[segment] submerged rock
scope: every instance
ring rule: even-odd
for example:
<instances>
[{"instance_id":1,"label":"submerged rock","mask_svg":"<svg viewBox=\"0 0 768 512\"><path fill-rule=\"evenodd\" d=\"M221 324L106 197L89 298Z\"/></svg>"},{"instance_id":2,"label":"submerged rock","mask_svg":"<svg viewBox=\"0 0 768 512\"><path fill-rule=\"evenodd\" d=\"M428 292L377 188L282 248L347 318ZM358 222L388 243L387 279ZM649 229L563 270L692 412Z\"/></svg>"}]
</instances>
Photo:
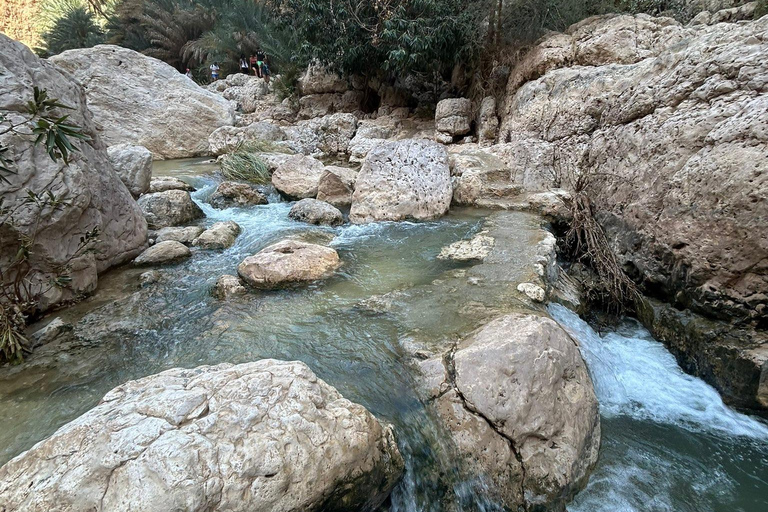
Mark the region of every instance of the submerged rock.
<instances>
[{"instance_id":1,"label":"submerged rock","mask_svg":"<svg viewBox=\"0 0 768 512\"><path fill-rule=\"evenodd\" d=\"M319 182L324 170L324 165L318 160L311 157L299 155L289 157L277 167L272 177L272 182L276 189L287 197L296 199L313 198L317 196Z\"/></svg>"},{"instance_id":2,"label":"submerged rock","mask_svg":"<svg viewBox=\"0 0 768 512\"><path fill-rule=\"evenodd\" d=\"M238 267L238 274L249 284L258 288L275 288L289 284L310 282L327 277L341 265L338 254L334 249L327 247L294 240L285 240L267 247L256 254L245 259Z\"/></svg>"},{"instance_id":3,"label":"submerged rock","mask_svg":"<svg viewBox=\"0 0 768 512\"><path fill-rule=\"evenodd\" d=\"M227 300L233 297L247 294L247 290L243 285L237 276L227 275L223 275L218 278L213 290L213 295L220 300Z\"/></svg>"},{"instance_id":4,"label":"submerged rock","mask_svg":"<svg viewBox=\"0 0 768 512\"><path fill-rule=\"evenodd\" d=\"M13 222L6 222L7 213L0 215L3 219L0 229L0 267L5 272L18 255L20 239L35 240L27 262L32 270L25 280L32 289L47 290L37 303L41 310L93 291L97 287L98 273L131 260L147 247L147 226L139 208L128 190L114 171L104 144L98 137L88 142L71 141L79 150L68 164L60 160L54 162L45 150L44 144L34 145L35 137L3 130L0 141L9 150L2 156L12 161L8 165L15 174L4 174L0 184L0 197L3 201L2 207L13 210ZM52 116L69 115L69 123L80 126L86 135L94 136L98 131L81 86L46 60L40 59L24 46L0 34L0 114L14 125L28 118L27 103L33 101L33 85L48 92L48 98L55 98L72 109L53 109ZM51 191L60 202L56 208L47 207L41 215L38 202L29 201L29 193L43 195ZM90 246L96 251L80 251L79 239L96 228L98 232L97 240ZM49 286L51 279L60 277L64 266L69 266L71 282L65 287Z\"/></svg>"},{"instance_id":5,"label":"submerged rock","mask_svg":"<svg viewBox=\"0 0 768 512\"><path fill-rule=\"evenodd\" d=\"M263 360L235 366L229 364L191 369L175 369L121 385L105 395L100 404L0 468L0 494L7 509L54 512L72 510L210 512L244 510L265 512L334 510L341 512L373 511L385 500L402 473L404 464L390 427L380 424L365 408L349 401L318 377L303 363Z\"/></svg>"},{"instance_id":6,"label":"submerged rock","mask_svg":"<svg viewBox=\"0 0 768 512\"><path fill-rule=\"evenodd\" d=\"M472 261L481 261L485 259L493 248L495 242L494 238L481 233L469 240L464 240L456 242L443 248L437 257L439 259L463 262Z\"/></svg>"},{"instance_id":7,"label":"submerged rock","mask_svg":"<svg viewBox=\"0 0 768 512\"><path fill-rule=\"evenodd\" d=\"M151 152L142 146L136 146L128 144L119 144L114 146L110 146L107 151L110 161L118 175L134 197L138 197L143 194L149 191L152 174L152 156Z\"/></svg>"},{"instance_id":8,"label":"submerged rock","mask_svg":"<svg viewBox=\"0 0 768 512\"><path fill-rule=\"evenodd\" d=\"M181 190L169 190L167 191L147 194L138 199L138 203L145 217L150 228L157 229L185 224L205 216L203 212L193 200L188 192Z\"/></svg>"},{"instance_id":9,"label":"submerged rock","mask_svg":"<svg viewBox=\"0 0 768 512\"><path fill-rule=\"evenodd\" d=\"M223 98L198 86L171 66L161 61L129 49L111 45L99 45L91 48L69 50L48 59L58 67L70 73L84 88L94 121L99 125L100 135L107 144L129 143L144 146L158 159L184 158L209 154L208 136L217 128L234 123L234 117L231 105Z\"/></svg>"},{"instance_id":10,"label":"submerged rock","mask_svg":"<svg viewBox=\"0 0 768 512\"><path fill-rule=\"evenodd\" d=\"M179 242L173 241L165 241L156 244L147 249L134 260L134 264L139 266L150 265L159 265L173 263L187 258L191 256L191 251L187 246Z\"/></svg>"},{"instance_id":11,"label":"submerged rock","mask_svg":"<svg viewBox=\"0 0 768 512\"><path fill-rule=\"evenodd\" d=\"M296 203L291 209L289 213L289 218L299 221L317 225L322 225L337 226L343 224L344 221L342 212L332 205L323 201L315 199L307 198Z\"/></svg>"},{"instance_id":12,"label":"submerged rock","mask_svg":"<svg viewBox=\"0 0 768 512\"><path fill-rule=\"evenodd\" d=\"M432 405L453 438L458 454L471 472L490 478L489 494L511 510L560 510L571 497L586 485L589 474L597 461L600 438L600 425L598 404L587 368L574 341L551 319L531 315L511 314L492 321L465 339L451 352L421 363Z\"/></svg>"},{"instance_id":13,"label":"submerged rock","mask_svg":"<svg viewBox=\"0 0 768 512\"><path fill-rule=\"evenodd\" d=\"M369 153L357 178L350 215L350 220L355 223L365 223L377 221L399 221L408 219L421 220L433 220L442 216L449 210L452 194L452 187L447 154L444 148L433 142L422 140L406 140L379 145Z\"/></svg>"},{"instance_id":14,"label":"submerged rock","mask_svg":"<svg viewBox=\"0 0 768 512\"><path fill-rule=\"evenodd\" d=\"M193 241L193 245L205 249L225 249L231 247L235 242L237 237L241 233L241 229L239 225L233 221L227 221L225 222L218 222L205 231L197 238Z\"/></svg>"},{"instance_id":15,"label":"submerged rock","mask_svg":"<svg viewBox=\"0 0 768 512\"><path fill-rule=\"evenodd\" d=\"M229 181L225 181L219 185L209 200L210 204L216 208L223 209L233 207L239 207L268 204L267 196L248 184Z\"/></svg>"}]
</instances>

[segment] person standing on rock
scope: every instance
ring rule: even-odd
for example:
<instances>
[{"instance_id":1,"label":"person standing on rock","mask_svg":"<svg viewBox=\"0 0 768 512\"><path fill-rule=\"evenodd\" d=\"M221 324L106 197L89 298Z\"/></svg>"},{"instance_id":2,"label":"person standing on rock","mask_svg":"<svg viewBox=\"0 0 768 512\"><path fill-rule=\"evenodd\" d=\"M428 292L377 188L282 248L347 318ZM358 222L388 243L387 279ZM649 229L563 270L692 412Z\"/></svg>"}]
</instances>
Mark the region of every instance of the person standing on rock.
<instances>
[{"instance_id":1,"label":"person standing on rock","mask_svg":"<svg viewBox=\"0 0 768 512\"><path fill-rule=\"evenodd\" d=\"M186 68L186 72L185 74L189 79L193 79L192 73L190 69L191 68Z\"/></svg>"},{"instance_id":2,"label":"person standing on rock","mask_svg":"<svg viewBox=\"0 0 768 512\"><path fill-rule=\"evenodd\" d=\"M258 75L260 77L264 77L264 72L263 68L265 67L266 63L266 55L264 51L260 48L258 48L256 54L257 64L259 72ZM267 80L268 82L268 78L264 78Z\"/></svg>"},{"instance_id":3,"label":"person standing on rock","mask_svg":"<svg viewBox=\"0 0 768 512\"><path fill-rule=\"evenodd\" d=\"M249 60L250 69L253 71L255 76L261 77L261 74L257 64L257 59L255 55L251 53Z\"/></svg>"},{"instance_id":4,"label":"person standing on rock","mask_svg":"<svg viewBox=\"0 0 768 512\"><path fill-rule=\"evenodd\" d=\"M241 54L239 62L240 69L241 73L245 74L249 74L249 66L248 61L246 58L244 54Z\"/></svg>"},{"instance_id":5,"label":"person standing on rock","mask_svg":"<svg viewBox=\"0 0 768 512\"><path fill-rule=\"evenodd\" d=\"M220 68L217 62L214 62L210 67L212 81L216 82L219 78L219 74Z\"/></svg>"}]
</instances>

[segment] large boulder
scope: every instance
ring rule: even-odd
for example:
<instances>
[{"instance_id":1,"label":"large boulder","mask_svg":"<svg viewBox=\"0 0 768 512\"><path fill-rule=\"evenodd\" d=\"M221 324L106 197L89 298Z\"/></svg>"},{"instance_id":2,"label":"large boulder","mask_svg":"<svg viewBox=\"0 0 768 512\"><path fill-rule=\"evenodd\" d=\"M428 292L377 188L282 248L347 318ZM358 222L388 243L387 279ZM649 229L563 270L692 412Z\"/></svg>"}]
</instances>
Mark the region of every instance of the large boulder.
<instances>
[{"instance_id":1,"label":"large boulder","mask_svg":"<svg viewBox=\"0 0 768 512\"><path fill-rule=\"evenodd\" d=\"M267 197L262 193L250 185L243 183L225 181L218 185L215 191L210 198L209 201L213 207L221 209L235 207L242 207L267 204L268 202Z\"/></svg>"},{"instance_id":2,"label":"large boulder","mask_svg":"<svg viewBox=\"0 0 768 512\"><path fill-rule=\"evenodd\" d=\"M600 424L598 404L587 368L574 341L552 319L531 315L511 314L492 321L462 341L453 351L422 363L432 406L454 440L458 455L471 473L488 478L490 495L510 510L562 510L573 495L585 486L591 471L597 461L600 441Z\"/></svg>"},{"instance_id":3,"label":"large boulder","mask_svg":"<svg viewBox=\"0 0 768 512\"><path fill-rule=\"evenodd\" d=\"M441 132L453 137L468 134L471 129L471 100L464 98L457 98L453 99L445 99L440 101L437 106L435 115L436 129Z\"/></svg>"},{"instance_id":4,"label":"large boulder","mask_svg":"<svg viewBox=\"0 0 768 512\"><path fill-rule=\"evenodd\" d=\"M269 289L297 283L305 283L322 279L328 276L341 265L338 254L334 249L327 247L295 240L285 240L272 245L245 259L238 267L238 273L247 283L255 287Z\"/></svg>"},{"instance_id":5,"label":"large boulder","mask_svg":"<svg viewBox=\"0 0 768 512\"><path fill-rule=\"evenodd\" d=\"M323 201L315 199L307 198L299 201L292 207L289 213L289 218L299 221L317 225L322 225L337 226L344 223L342 212L332 205Z\"/></svg>"},{"instance_id":6,"label":"large boulder","mask_svg":"<svg viewBox=\"0 0 768 512\"><path fill-rule=\"evenodd\" d=\"M109 392L96 407L63 427L54 434L0 468L0 493L6 510L59 512L74 510L137 511L308 511L334 510L344 512L375 510L386 498L402 473L403 465L391 427L380 424L365 408L349 401L313 373L304 363L265 360L234 366L230 364L192 369L174 369L122 385Z\"/></svg>"},{"instance_id":7,"label":"large boulder","mask_svg":"<svg viewBox=\"0 0 768 512\"><path fill-rule=\"evenodd\" d=\"M177 241L168 240L157 243L144 251L134 260L134 264L138 266L153 265L163 265L177 262L190 257L191 253L190 249L182 243Z\"/></svg>"},{"instance_id":8,"label":"large boulder","mask_svg":"<svg viewBox=\"0 0 768 512\"><path fill-rule=\"evenodd\" d=\"M330 115L325 115L300 122L295 125L284 129L287 139L284 144L294 152L308 155L323 154L337 154L346 153L349 149L350 142L354 136L358 125L358 119L354 114L346 113L338 113Z\"/></svg>"},{"instance_id":9,"label":"large boulder","mask_svg":"<svg viewBox=\"0 0 768 512\"><path fill-rule=\"evenodd\" d=\"M152 155L150 151L141 146L136 146L128 144L120 144L107 148L109 159L118 175L134 197L138 197L143 194L149 191L152 174Z\"/></svg>"},{"instance_id":10,"label":"large boulder","mask_svg":"<svg viewBox=\"0 0 768 512\"><path fill-rule=\"evenodd\" d=\"M320 178L318 185L317 199L328 203L337 207L349 207L352 202L352 197L357 177L359 171L351 168L334 166L326 166Z\"/></svg>"},{"instance_id":11,"label":"large boulder","mask_svg":"<svg viewBox=\"0 0 768 512\"><path fill-rule=\"evenodd\" d=\"M317 64L310 64L304 74L298 79L298 85L302 95L324 94L335 93L344 93L348 88L347 81L338 75Z\"/></svg>"},{"instance_id":12,"label":"large boulder","mask_svg":"<svg viewBox=\"0 0 768 512\"><path fill-rule=\"evenodd\" d=\"M288 158L276 168L272 176L272 183L279 192L290 198L296 199L313 198L317 196L319 182L324 170L323 163L316 159L311 157L300 155L295 155Z\"/></svg>"},{"instance_id":13,"label":"large boulder","mask_svg":"<svg viewBox=\"0 0 768 512\"><path fill-rule=\"evenodd\" d=\"M47 61L38 58L24 46L0 34L0 113L13 123L21 123L27 116L27 104L33 100L33 88L38 87L72 109L55 111L53 115L69 115L69 122L80 126L91 139L87 142L74 142L79 150L68 163L52 160L45 150L44 144L34 145L34 137L10 132L0 134L0 143L10 149L3 156L11 160L10 166L16 174L3 174L0 183L0 196L4 208L15 210L9 222L1 214L0 237L0 267L6 269L17 255L21 237L33 241L29 251L31 272L28 277L32 288L47 289L39 303L42 309L94 290L97 284L97 275L111 267L128 261L145 249L147 242L147 226L138 206L110 163L106 148L89 111L83 89L74 80ZM42 194L51 191L62 203L52 211L48 206L42 213L37 203L28 201L28 192ZM81 237L95 228L99 230L93 251L81 252L78 248ZM59 276L68 262L70 267L68 274L73 280L66 288L47 286L51 279Z\"/></svg>"},{"instance_id":14,"label":"large boulder","mask_svg":"<svg viewBox=\"0 0 768 512\"><path fill-rule=\"evenodd\" d=\"M162 192L145 194L138 200L138 204L146 219L150 229L158 229L186 224L205 216L204 212L200 208L192 199L188 191L181 190L169 190Z\"/></svg>"},{"instance_id":15,"label":"large boulder","mask_svg":"<svg viewBox=\"0 0 768 512\"><path fill-rule=\"evenodd\" d=\"M444 148L436 143L424 140L404 140L380 145L369 153L357 178L350 215L350 220L355 223L364 223L376 221L397 221L409 219L422 220L432 220L438 218L447 212L451 202L452 188L447 154Z\"/></svg>"},{"instance_id":16,"label":"large boulder","mask_svg":"<svg viewBox=\"0 0 768 512\"><path fill-rule=\"evenodd\" d=\"M570 55L566 60L550 60L532 82L510 81L500 137L514 145L512 177L521 166L538 169L542 187L571 186L572 177L580 175L623 268L650 293L678 308L762 331L768 320L768 264L768 134L765 129L768 118L768 41L768 16L756 21L683 27L669 19L621 16L599 18L571 29L560 47ZM724 391L730 387L726 379L714 378L712 368L722 366L714 357L727 357L732 381L741 381L746 367L752 376L752 391L736 400L742 405L764 409L757 398L759 382L765 379L768 357L765 346L747 335L736 349L707 350L713 359L703 362L700 351L686 349L699 343L684 343L676 354L684 365ZM706 336L701 342L720 347L721 336ZM541 156L528 159L532 147Z\"/></svg>"},{"instance_id":17,"label":"large boulder","mask_svg":"<svg viewBox=\"0 0 768 512\"><path fill-rule=\"evenodd\" d=\"M94 47L67 51L48 59L58 67L70 73L85 89L87 100L99 133L107 144L129 143L143 146L150 150L156 159L184 158L209 154L208 137L216 128L234 123L233 111L227 100L198 86L168 64L129 49L110 45L99 45Z\"/></svg>"}]
</instances>

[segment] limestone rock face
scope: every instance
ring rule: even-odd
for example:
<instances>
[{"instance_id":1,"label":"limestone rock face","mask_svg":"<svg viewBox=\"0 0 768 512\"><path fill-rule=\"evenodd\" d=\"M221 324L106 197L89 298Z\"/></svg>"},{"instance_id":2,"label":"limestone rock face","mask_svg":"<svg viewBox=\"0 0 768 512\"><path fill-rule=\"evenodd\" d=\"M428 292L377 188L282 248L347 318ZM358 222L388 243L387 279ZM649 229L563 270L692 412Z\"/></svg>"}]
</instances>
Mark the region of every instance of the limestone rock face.
<instances>
[{"instance_id":1,"label":"limestone rock face","mask_svg":"<svg viewBox=\"0 0 768 512\"><path fill-rule=\"evenodd\" d=\"M181 242L173 241L164 241L155 244L147 249L134 260L134 264L139 266L146 265L159 265L173 263L191 256L191 252L189 248Z\"/></svg>"},{"instance_id":2,"label":"limestone rock face","mask_svg":"<svg viewBox=\"0 0 768 512\"><path fill-rule=\"evenodd\" d=\"M348 87L347 81L338 75L328 71L321 66L315 65L310 65L305 72L299 79L299 87L303 95L323 94L332 93L343 93L347 91Z\"/></svg>"},{"instance_id":3,"label":"limestone rock face","mask_svg":"<svg viewBox=\"0 0 768 512\"><path fill-rule=\"evenodd\" d=\"M182 190L166 190L168 191L147 194L142 196L138 201L139 206L144 214L150 229L161 229L166 227L182 225L204 217L204 213L191 198L190 193Z\"/></svg>"},{"instance_id":4,"label":"limestone rock face","mask_svg":"<svg viewBox=\"0 0 768 512\"><path fill-rule=\"evenodd\" d=\"M93 291L97 284L97 275L111 267L129 261L147 247L147 226L139 208L128 190L114 170L87 105L83 89L72 79L47 61L38 58L24 46L0 34L0 113L13 123L21 123L25 117L27 103L33 100L33 86L47 90L48 95L73 108L57 114L70 116L70 122L82 127L84 132L93 139L89 142L74 142L80 151L74 154L68 166L61 162L53 162L42 145L34 147L34 138L7 133L0 135L0 140L9 150L4 156L12 161L11 165L17 174L4 176L8 181L0 181L0 193L4 208L18 208L13 216L13 224L4 222L0 230L0 267L5 268L17 254L19 236L35 240L31 250L30 266L34 269L28 279L44 288L60 267L71 260L71 283L66 289L54 287L41 298L40 307L44 309L79 294ZM48 189L59 199L68 202L53 213L45 213L38 222L38 207L30 203L20 206L27 198L27 191L41 194ZM96 251L75 257L80 238L96 227L99 231Z\"/></svg>"},{"instance_id":5,"label":"limestone rock face","mask_svg":"<svg viewBox=\"0 0 768 512\"><path fill-rule=\"evenodd\" d=\"M343 512L375 510L386 498L402 473L403 465L391 427L380 424L366 409L345 399L333 387L321 381L304 363L265 360L234 366L230 364L192 369L174 369L121 385L105 395L100 404L0 468L0 494L8 510L59 512L69 510L156 511L182 510L191 512L256 510L265 512L337 510Z\"/></svg>"},{"instance_id":6,"label":"limestone rock face","mask_svg":"<svg viewBox=\"0 0 768 512\"><path fill-rule=\"evenodd\" d=\"M518 141L517 160L527 162L551 177L549 186L568 183L567 168L597 175L589 189L623 266L649 289L682 307L720 318L732 318L758 323L768 318L768 267L765 263L768 245L768 138L765 128L768 117L768 43L764 40L768 19L730 24L684 27L669 19L619 16L596 19L571 28L564 48L576 48L575 63L590 63L586 66L565 67L569 61L550 60L542 77L519 86L510 81L501 135L503 140ZM525 158L522 147L539 148L542 158Z\"/></svg>"},{"instance_id":7,"label":"limestone rock face","mask_svg":"<svg viewBox=\"0 0 768 512\"><path fill-rule=\"evenodd\" d=\"M311 157L300 155L296 155L288 158L281 164L277 168L273 174L272 178L272 182L276 189L287 197L300 199L307 198L313 198L317 196L319 182L324 170L324 165L318 160Z\"/></svg>"},{"instance_id":8,"label":"limestone rock face","mask_svg":"<svg viewBox=\"0 0 768 512\"><path fill-rule=\"evenodd\" d=\"M107 151L109 159L118 175L134 197L138 197L143 194L149 191L150 183L152 175L152 155L150 151L141 146L135 146L127 144L120 144L109 147Z\"/></svg>"},{"instance_id":9,"label":"limestone rock face","mask_svg":"<svg viewBox=\"0 0 768 512\"><path fill-rule=\"evenodd\" d=\"M295 220L317 225L322 225L337 226L343 224L343 214L337 208L330 204L316 199L306 198L296 203L291 209L289 213L289 217Z\"/></svg>"},{"instance_id":10,"label":"limestone rock face","mask_svg":"<svg viewBox=\"0 0 768 512\"><path fill-rule=\"evenodd\" d=\"M352 197L358 173L357 170L345 167L331 166L326 166L320 178L318 185L317 199L328 203L336 207L349 207L352 202Z\"/></svg>"},{"instance_id":11,"label":"limestone rock face","mask_svg":"<svg viewBox=\"0 0 768 512\"><path fill-rule=\"evenodd\" d=\"M258 121L244 127L227 126L223 126L214 131L209 137L210 154L217 156L235 151L239 147L250 142L258 141L277 142L282 141L286 138L286 134L280 126L266 121Z\"/></svg>"},{"instance_id":12,"label":"limestone rock face","mask_svg":"<svg viewBox=\"0 0 768 512\"><path fill-rule=\"evenodd\" d=\"M531 315L511 314L492 321L461 342L450 355L424 361L422 365L433 406L451 434L459 455L471 471L490 479L490 494L510 509L558 510L585 485L591 470L597 460L600 438L598 404L586 366L573 340L551 319Z\"/></svg>"},{"instance_id":13,"label":"limestone rock face","mask_svg":"<svg viewBox=\"0 0 768 512\"><path fill-rule=\"evenodd\" d=\"M471 114L471 101L466 98L458 98L454 99L445 99L440 101L437 105L435 117L436 129L440 132L453 136L457 136L464 135L470 132L471 128L470 120Z\"/></svg>"},{"instance_id":14,"label":"limestone rock face","mask_svg":"<svg viewBox=\"0 0 768 512\"><path fill-rule=\"evenodd\" d=\"M211 227L200 234L200 236L193 241L193 245L199 247L206 249L225 249L234 245L236 238L241 234L241 229L239 225L233 221L228 221L224 222L217 222Z\"/></svg>"},{"instance_id":15,"label":"limestone rock face","mask_svg":"<svg viewBox=\"0 0 768 512\"><path fill-rule=\"evenodd\" d=\"M88 105L100 135L108 145L127 143L144 146L158 159L183 158L209 154L208 137L216 128L234 123L233 111L228 101L216 94L199 87L168 64L129 49L110 45L100 45L90 48L70 50L48 59L58 67L70 73L85 89Z\"/></svg>"},{"instance_id":16,"label":"limestone rock face","mask_svg":"<svg viewBox=\"0 0 768 512\"><path fill-rule=\"evenodd\" d=\"M327 277L340 266L340 260L336 251L331 248L294 240L285 240L269 246L256 254L245 259L238 267L238 273L247 283L255 287L268 289L298 283L304 283L321 279Z\"/></svg>"},{"instance_id":17,"label":"limestone rock face","mask_svg":"<svg viewBox=\"0 0 768 512\"><path fill-rule=\"evenodd\" d=\"M233 207L240 207L267 204L268 201L265 195L248 184L227 181L220 184L212 195L209 201L212 206L221 209Z\"/></svg>"},{"instance_id":18,"label":"limestone rock face","mask_svg":"<svg viewBox=\"0 0 768 512\"><path fill-rule=\"evenodd\" d=\"M496 111L496 100L492 97L487 97L482 100L479 114L477 131L480 144L492 144L495 140L498 131L499 123L498 117Z\"/></svg>"},{"instance_id":19,"label":"limestone rock face","mask_svg":"<svg viewBox=\"0 0 768 512\"><path fill-rule=\"evenodd\" d=\"M319 114L307 120L298 122L296 125L285 128L287 140L283 144L296 153L308 155L331 154L329 155L348 153L350 142L354 136L358 125L357 117L350 113L338 113L329 115Z\"/></svg>"},{"instance_id":20,"label":"limestone rock face","mask_svg":"<svg viewBox=\"0 0 768 512\"><path fill-rule=\"evenodd\" d=\"M397 221L409 219L422 220L433 220L445 214L450 206L452 189L447 153L441 145L425 140L406 140L380 145L369 153L357 178L350 216L350 220L355 223L363 223L388 220Z\"/></svg>"}]
</instances>

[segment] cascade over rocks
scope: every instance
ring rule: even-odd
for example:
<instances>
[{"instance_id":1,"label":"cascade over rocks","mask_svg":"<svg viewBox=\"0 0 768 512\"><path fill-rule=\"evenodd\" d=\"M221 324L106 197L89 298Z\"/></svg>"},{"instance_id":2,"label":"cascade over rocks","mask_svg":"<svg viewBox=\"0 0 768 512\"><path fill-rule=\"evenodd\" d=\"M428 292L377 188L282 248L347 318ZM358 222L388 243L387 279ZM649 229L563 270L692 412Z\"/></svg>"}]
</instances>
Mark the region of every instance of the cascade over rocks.
<instances>
[{"instance_id":1,"label":"cascade over rocks","mask_svg":"<svg viewBox=\"0 0 768 512\"><path fill-rule=\"evenodd\" d=\"M470 472L490 478L489 494L511 510L559 510L586 484L589 474L597 461L600 439L600 424L598 404L587 368L574 341L552 319L531 315L511 314L493 320L461 342L449 353L421 362L431 403L453 438L457 452Z\"/></svg>"},{"instance_id":2,"label":"cascade over rocks","mask_svg":"<svg viewBox=\"0 0 768 512\"><path fill-rule=\"evenodd\" d=\"M67 510L148 511L183 510L192 512L253 510L264 511L323 511L331 504L340 512L373 511L386 499L405 467L390 426L382 425L363 407L343 398L337 390L318 378L304 363L263 360L235 366L226 364L188 369L174 369L121 385L105 395L100 404L0 468L0 494L8 510L59 512Z\"/></svg>"},{"instance_id":3,"label":"cascade over rocks","mask_svg":"<svg viewBox=\"0 0 768 512\"><path fill-rule=\"evenodd\" d=\"M322 279L328 276L339 267L341 263L338 254L334 249L327 247L295 240L285 240L267 247L256 254L245 259L238 267L238 272L241 278L249 284L257 288L269 289L299 283L305 283Z\"/></svg>"},{"instance_id":4,"label":"cascade over rocks","mask_svg":"<svg viewBox=\"0 0 768 512\"><path fill-rule=\"evenodd\" d=\"M127 144L118 144L107 149L109 159L118 175L134 197L138 198L140 195L149 191L152 174L152 155L150 151L141 146L135 146Z\"/></svg>"},{"instance_id":5,"label":"cascade over rocks","mask_svg":"<svg viewBox=\"0 0 768 512\"><path fill-rule=\"evenodd\" d=\"M129 49L111 45L99 45L91 48L69 50L48 59L59 68L68 72L83 86L98 132L108 145L127 143L143 146L150 150L156 159L185 158L209 154L208 137L216 128L234 123L233 111L227 100L198 86L168 64Z\"/></svg>"},{"instance_id":6,"label":"cascade over rocks","mask_svg":"<svg viewBox=\"0 0 768 512\"><path fill-rule=\"evenodd\" d=\"M765 128L768 118L768 17L748 22L682 26L673 20L638 15L596 17L584 21L559 34L544 39L510 77L500 136L502 143L494 151L509 163L512 177L543 189L570 185L576 172L593 176L588 190L613 247L626 271L653 295L706 316L749 326L765 325L768 318L768 265L768 138ZM736 350L727 350L733 380L742 380L743 368L750 367L751 391L738 402L759 408L758 386L768 373L768 351L758 337L747 336ZM717 363L693 364L702 354L690 350L700 342L677 343L680 362L723 390L731 386L715 379L704 369ZM705 341L718 346L720 337L713 337Z\"/></svg>"},{"instance_id":7,"label":"cascade over rocks","mask_svg":"<svg viewBox=\"0 0 768 512\"><path fill-rule=\"evenodd\" d=\"M55 287L49 290L41 300L40 307L44 309L79 294L93 291L97 284L97 274L109 268L129 261L147 247L147 226L139 208L128 190L114 170L88 107L82 87L50 63L37 57L24 46L0 34L0 111L12 122L21 122L28 102L32 101L34 86L47 90L49 96L73 108L60 113L70 115L70 122L79 126L93 139L89 142L75 142L80 151L74 154L69 164L52 161L42 145L35 147L33 137L7 133L0 136L0 140L9 150L5 156L10 159L17 174L4 176L9 182L0 181L0 194L6 207L16 206L27 197L28 190L38 194L49 190L65 203L53 213L43 215L38 223L37 207L28 203L15 212L13 225L5 222L0 229L0 266L5 268L17 254L19 235L36 240L30 252L31 281L44 285L59 274L57 270L75 255L80 238L95 227L100 231L94 251L80 255L71 261L71 282L68 289Z\"/></svg>"},{"instance_id":8,"label":"cascade over rocks","mask_svg":"<svg viewBox=\"0 0 768 512\"><path fill-rule=\"evenodd\" d=\"M377 221L399 221L408 219L421 220L433 220L442 216L449 210L452 194L452 187L447 153L441 145L425 140L405 140L380 145L369 153L356 180L350 215L350 220L354 223L365 223Z\"/></svg>"}]
</instances>

